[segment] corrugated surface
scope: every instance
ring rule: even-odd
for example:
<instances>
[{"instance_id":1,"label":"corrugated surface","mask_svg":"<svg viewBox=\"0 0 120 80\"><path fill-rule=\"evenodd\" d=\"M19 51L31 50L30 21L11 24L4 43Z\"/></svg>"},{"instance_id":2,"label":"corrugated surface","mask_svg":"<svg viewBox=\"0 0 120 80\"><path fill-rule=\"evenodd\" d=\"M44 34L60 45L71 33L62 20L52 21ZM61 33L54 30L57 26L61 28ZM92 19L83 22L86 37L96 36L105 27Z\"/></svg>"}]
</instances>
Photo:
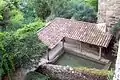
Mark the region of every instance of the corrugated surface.
<instances>
[{"instance_id":1,"label":"corrugated surface","mask_svg":"<svg viewBox=\"0 0 120 80\"><path fill-rule=\"evenodd\" d=\"M44 43L50 48L52 49L53 48L64 38L62 37L66 37L81 41L86 43L93 44L98 46L107 47L111 39L112 35L101 31L102 30L98 29L96 24L95 23L91 23L79 21L77 21L61 18L57 18L55 19L42 30L38 33L38 36L40 40Z\"/></svg>"}]
</instances>

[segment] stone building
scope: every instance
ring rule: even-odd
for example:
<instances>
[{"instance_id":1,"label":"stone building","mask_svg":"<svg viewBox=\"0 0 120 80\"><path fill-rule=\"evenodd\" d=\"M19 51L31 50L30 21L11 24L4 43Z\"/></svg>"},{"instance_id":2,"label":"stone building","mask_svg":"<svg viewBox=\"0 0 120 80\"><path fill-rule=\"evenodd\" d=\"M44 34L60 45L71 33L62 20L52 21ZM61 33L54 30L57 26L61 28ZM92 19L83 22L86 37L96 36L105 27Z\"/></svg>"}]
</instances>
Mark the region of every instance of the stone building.
<instances>
[{"instance_id":1,"label":"stone building","mask_svg":"<svg viewBox=\"0 0 120 80\"><path fill-rule=\"evenodd\" d=\"M108 32L111 28L112 27L119 21L120 17L120 0L98 0L98 23L106 23L107 28Z\"/></svg>"},{"instance_id":2,"label":"stone building","mask_svg":"<svg viewBox=\"0 0 120 80\"><path fill-rule=\"evenodd\" d=\"M58 44L59 43L64 39L64 42L72 45L73 46L75 45L76 48L79 48L79 51L81 51L81 53L89 54L91 53L98 56L99 60L101 57L101 55L106 53L107 49L107 47L108 47L112 37L112 35L108 33L102 31L104 30L101 28L95 27L98 25L94 23L93 23L78 21L67 19L61 18L57 18L53 20L46 26L46 27L38 32L38 38L51 49L51 50L55 48Z\"/></svg>"}]
</instances>

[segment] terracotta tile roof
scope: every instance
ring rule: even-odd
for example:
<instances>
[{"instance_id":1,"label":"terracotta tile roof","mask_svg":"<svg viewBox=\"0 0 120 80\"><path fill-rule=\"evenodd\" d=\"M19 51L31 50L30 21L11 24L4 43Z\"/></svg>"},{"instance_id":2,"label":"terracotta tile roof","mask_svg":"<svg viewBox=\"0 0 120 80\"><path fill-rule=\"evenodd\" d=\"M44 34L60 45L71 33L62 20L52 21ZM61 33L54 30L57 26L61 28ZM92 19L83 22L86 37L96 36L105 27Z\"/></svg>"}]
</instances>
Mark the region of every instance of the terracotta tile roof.
<instances>
[{"instance_id":1,"label":"terracotta tile roof","mask_svg":"<svg viewBox=\"0 0 120 80\"><path fill-rule=\"evenodd\" d=\"M57 18L55 19L49 23L46 27L38 32L38 36L40 40L44 43L50 48L52 49L53 48L64 38L62 37L66 37L81 41L87 43L99 46L106 47L107 47L112 37L112 35L108 33L103 32L99 29L98 29L96 24L95 23L91 23L79 21L76 21L68 19L61 18Z\"/></svg>"}]
</instances>

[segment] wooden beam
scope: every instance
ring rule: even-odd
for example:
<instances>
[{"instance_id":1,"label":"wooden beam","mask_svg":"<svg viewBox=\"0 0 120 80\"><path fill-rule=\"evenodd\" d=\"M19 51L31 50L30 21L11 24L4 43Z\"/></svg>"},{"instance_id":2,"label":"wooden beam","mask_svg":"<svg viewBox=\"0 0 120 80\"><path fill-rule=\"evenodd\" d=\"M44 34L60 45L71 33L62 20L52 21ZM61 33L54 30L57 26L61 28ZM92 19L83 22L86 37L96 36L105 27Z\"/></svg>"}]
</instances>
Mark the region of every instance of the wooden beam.
<instances>
[{"instance_id":1,"label":"wooden beam","mask_svg":"<svg viewBox=\"0 0 120 80\"><path fill-rule=\"evenodd\" d=\"M102 53L102 47L99 47L99 59L101 59Z\"/></svg>"}]
</instances>

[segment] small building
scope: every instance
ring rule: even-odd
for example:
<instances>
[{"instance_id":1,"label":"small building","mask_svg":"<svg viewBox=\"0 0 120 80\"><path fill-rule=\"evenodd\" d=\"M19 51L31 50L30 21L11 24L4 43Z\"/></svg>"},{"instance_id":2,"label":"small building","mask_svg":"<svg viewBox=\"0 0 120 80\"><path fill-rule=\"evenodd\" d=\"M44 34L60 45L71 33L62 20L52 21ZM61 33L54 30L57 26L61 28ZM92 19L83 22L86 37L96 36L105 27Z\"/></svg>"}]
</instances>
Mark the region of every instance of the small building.
<instances>
[{"instance_id":1,"label":"small building","mask_svg":"<svg viewBox=\"0 0 120 80\"><path fill-rule=\"evenodd\" d=\"M101 58L101 54L104 54L105 52L105 50L108 46L111 40L112 36L111 34L106 32L102 31L102 28L98 28L97 24L93 23L78 21L67 19L61 18L57 18L53 20L48 24L47 24L45 28L41 29L38 33L38 36L41 41L49 47L49 49L52 49L56 47L56 45L62 41L64 42L62 43L65 43L73 45L81 51L81 53L91 53L97 55L98 55L99 58Z\"/></svg>"}]
</instances>

